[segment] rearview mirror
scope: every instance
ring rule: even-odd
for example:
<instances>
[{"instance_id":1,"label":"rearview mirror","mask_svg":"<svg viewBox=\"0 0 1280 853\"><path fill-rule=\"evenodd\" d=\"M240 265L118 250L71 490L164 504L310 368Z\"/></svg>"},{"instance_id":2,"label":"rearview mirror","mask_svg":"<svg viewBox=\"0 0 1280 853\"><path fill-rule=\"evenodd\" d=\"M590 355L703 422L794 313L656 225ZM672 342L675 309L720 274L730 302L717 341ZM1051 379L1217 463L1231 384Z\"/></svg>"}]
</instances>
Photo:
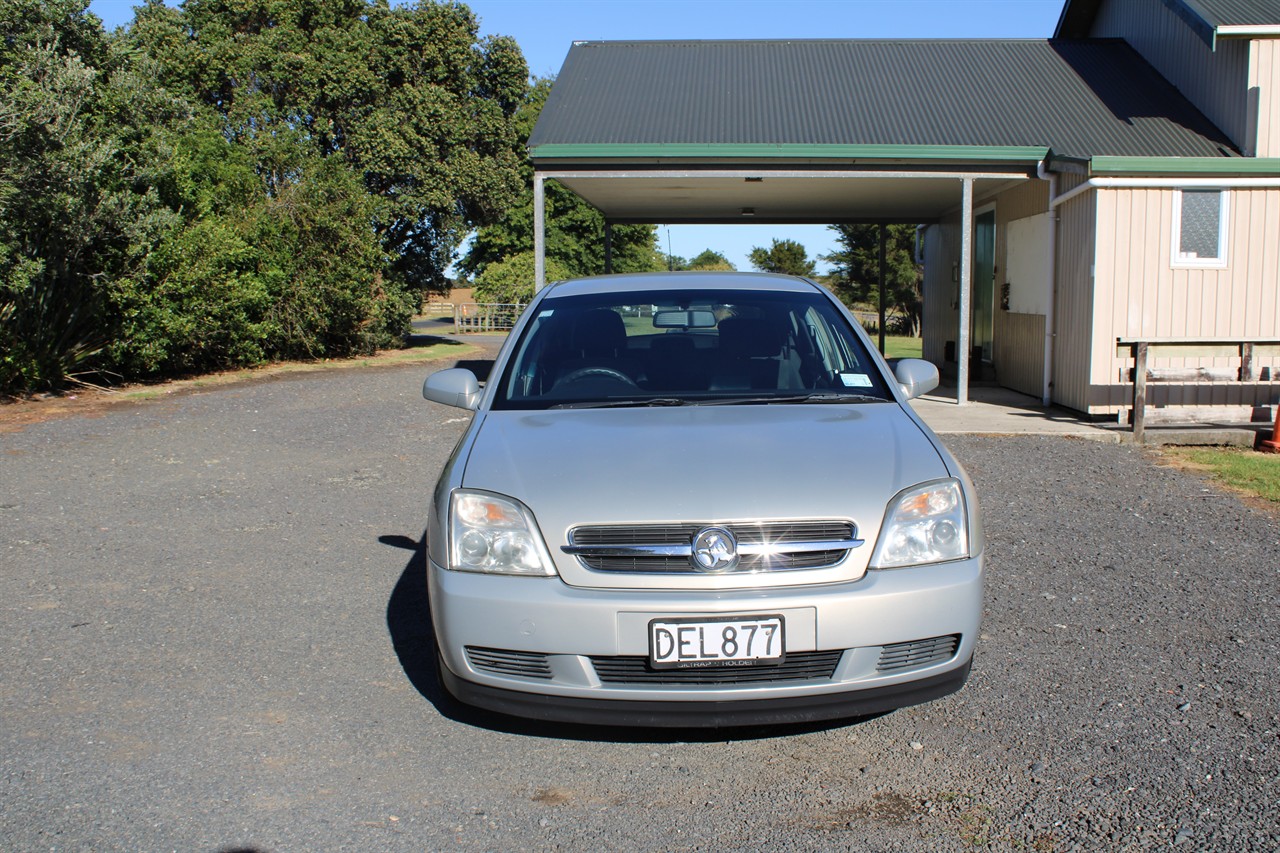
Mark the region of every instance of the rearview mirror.
<instances>
[{"instance_id":1,"label":"rearview mirror","mask_svg":"<svg viewBox=\"0 0 1280 853\"><path fill-rule=\"evenodd\" d=\"M653 327L658 328L679 328L683 329L698 328L714 328L716 324L715 313L709 310L661 310L655 312L653 316Z\"/></svg>"}]
</instances>

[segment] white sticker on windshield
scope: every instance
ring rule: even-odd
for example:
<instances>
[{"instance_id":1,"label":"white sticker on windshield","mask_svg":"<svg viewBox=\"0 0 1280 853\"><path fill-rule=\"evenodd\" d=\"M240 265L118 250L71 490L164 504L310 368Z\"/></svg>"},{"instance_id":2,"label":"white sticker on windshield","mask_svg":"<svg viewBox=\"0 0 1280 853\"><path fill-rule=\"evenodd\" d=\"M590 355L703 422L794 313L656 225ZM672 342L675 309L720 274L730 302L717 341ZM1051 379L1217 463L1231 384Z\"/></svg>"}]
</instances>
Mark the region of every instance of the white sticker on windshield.
<instances>
[{"instance_id":1,"label":"white sticker on windshield","mask_svg":"<svg viewBox=\"0 0 1280 853\"><path fill-rule=\"evenodd\" d=\"M554 308L541 311L538 315L539 319L544 319L552 316L554 312Z\"/></svg>"},{"instance_id":2,"label":"white sticker on windshield","mask_svg":"<svg viewBox=\"0 0 1280 853\"><path fill-rule=\"evenodd\" d=\"M865 374L841 373L840 376L841 380L846 387L872 387L873 384L869 376Z\"/></svg>"}]
</instances>

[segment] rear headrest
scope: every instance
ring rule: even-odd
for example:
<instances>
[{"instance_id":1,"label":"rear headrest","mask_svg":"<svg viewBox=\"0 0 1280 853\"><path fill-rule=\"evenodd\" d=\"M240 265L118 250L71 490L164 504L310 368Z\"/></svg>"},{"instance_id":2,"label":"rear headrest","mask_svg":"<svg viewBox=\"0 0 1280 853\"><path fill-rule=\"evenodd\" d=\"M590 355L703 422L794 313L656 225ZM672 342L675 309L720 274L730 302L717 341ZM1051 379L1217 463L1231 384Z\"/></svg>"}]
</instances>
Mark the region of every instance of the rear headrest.
<instances>
[{"instance_id":1,"label":"rear headrest","mask_svg":"<svg viewBox=\"0 0 1280 853\"><path fill-rule=\"evenodd\" d=\"M753 357L771 357L779 354L785 337L785 333L781 323L769 318L752 318L733 317L722 320L719 324L719 346L721 352L736 357L748 358Z\"/></svg>"},{"instance_id":2,"label":"rear headrest","mask_svg":"<svg viewBox=\"0 0 1280 853\"><path fill-rule=\"evenodd\" d=\"M680 359L692 356L695 350L694 342L688 337L681 335L664 335L654 338L650 346L650 352L655 356L670 359Z\"/></svg>"}]
</instances>

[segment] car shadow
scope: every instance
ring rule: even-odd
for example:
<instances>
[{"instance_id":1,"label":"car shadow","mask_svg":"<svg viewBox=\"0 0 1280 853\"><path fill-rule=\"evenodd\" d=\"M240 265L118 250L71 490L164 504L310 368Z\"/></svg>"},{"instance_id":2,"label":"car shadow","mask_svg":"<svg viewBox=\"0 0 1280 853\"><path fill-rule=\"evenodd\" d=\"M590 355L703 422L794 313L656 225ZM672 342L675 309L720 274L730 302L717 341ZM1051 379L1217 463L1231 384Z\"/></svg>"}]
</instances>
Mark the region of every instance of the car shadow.
<instances>
[{"instance_id":1,"label":"car shadow","mask_svg":"<svg viewBox=\"0 0 1280 853\"><path fill-rule=\"evenodd\" d=\"M382 544L411 552L410 557L390 596L386 612L386 623L394 651L409 683L445 717L455 722L509 734L567 740L627 744L692 743L756 740L825 731L866 723L892 712L847 719L804 723L715 728L655 728L623 726L618 727L536 721L496 713L464 705L453 698L440 684L426 575L426 533L418 541L404 535L383 535L377 540Z\"/></svg>"}]
</instances>

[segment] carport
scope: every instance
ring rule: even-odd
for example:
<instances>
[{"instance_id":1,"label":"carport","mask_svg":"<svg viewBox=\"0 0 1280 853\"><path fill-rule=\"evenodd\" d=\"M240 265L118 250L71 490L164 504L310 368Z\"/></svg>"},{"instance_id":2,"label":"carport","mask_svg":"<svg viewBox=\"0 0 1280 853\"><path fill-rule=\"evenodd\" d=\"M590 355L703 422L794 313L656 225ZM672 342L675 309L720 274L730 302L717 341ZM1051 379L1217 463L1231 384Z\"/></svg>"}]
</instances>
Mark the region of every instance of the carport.
<instances>
[{"instance_id":1,"label":"carport","mask_svg":"<svg viewBox=\"0 0 1280 853\"><path fill-rule=\"evenodd\" d=\"M957 332L957 352L968 352L971 281L971 240L975 192L995 193L1011 182L1028 180L1035 173L1017 169L1015 157L1043 156L1045 152L983 152L968 169L940 169L905 161L891 168L859 165L866 155L859 151L822 152L823 157L800 158L786 146L725 146L746 151L715 151L697 163L674 164L672 153L656 151L646 158L659 162L593 163L577 145L534 149L534 185L536 288L545 285L545 181L555 179L600 210L606 219L605 242L606 272L611 271L610 226L627 223L714 224L766 223L771 224L927 224L935 222L948 210L961 209L963 240L958 286L960 322ZM957 404L968 401L969 361L963 357L958 359ZM881 264L885 256L881 239Z\"/></svg>"}]
</instances>

